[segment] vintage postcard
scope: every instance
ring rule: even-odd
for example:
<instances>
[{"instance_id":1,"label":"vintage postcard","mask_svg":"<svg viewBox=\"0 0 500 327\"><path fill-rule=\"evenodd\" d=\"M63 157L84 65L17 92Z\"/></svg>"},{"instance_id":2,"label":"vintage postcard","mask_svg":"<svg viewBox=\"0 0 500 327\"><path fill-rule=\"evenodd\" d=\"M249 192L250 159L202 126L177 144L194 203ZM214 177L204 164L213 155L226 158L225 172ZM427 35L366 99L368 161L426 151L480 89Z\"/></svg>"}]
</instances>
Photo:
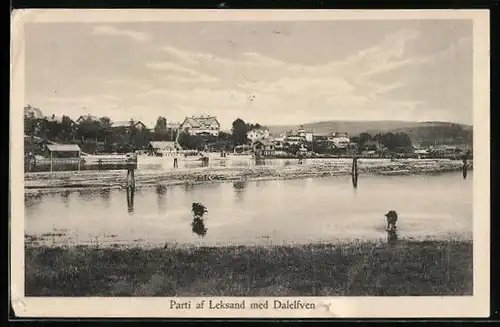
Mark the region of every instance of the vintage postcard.
<instances>
[{"instance_id":1,"label":"vintage postcard","mask_svg":"<svg viewBox=\"0 0 500 327\"><path fill-rule=\"evenodd\" d=\"M481 10L389 11L140 10L29 10L13 12L11 81L11 299L17 317L259 317L302 318L309 317L483 317L489 315L489 203L489 13Z\"/></svg>"}]
</instances>

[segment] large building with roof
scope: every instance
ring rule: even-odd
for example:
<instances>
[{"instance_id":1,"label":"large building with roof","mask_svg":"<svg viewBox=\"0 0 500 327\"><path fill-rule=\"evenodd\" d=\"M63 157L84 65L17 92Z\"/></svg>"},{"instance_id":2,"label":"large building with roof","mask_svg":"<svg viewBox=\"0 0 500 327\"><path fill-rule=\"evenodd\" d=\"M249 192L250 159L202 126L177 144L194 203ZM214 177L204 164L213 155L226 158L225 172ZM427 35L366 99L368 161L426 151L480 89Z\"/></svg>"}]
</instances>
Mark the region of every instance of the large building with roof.
<instances>
[{"instance_id":1,"label":"large building with roof","mask_svg":"<svg viewBox=\"0 0 500 327\"><path fill-rule=\"evenodd\" d=\"M186 117L180 126L179 131L187 133L191 135L209 135L218 136L220 131L220 124L215 116L192 116L190 117Z\"/></svg>"}]
</instances>

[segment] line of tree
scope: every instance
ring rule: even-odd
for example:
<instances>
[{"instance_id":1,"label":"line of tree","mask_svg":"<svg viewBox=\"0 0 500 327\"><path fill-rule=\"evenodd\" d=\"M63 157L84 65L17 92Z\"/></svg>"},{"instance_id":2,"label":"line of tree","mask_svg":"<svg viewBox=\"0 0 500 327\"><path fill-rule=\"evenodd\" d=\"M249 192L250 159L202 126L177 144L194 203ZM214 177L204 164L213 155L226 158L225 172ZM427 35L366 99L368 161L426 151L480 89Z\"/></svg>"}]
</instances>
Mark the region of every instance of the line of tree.
<instances>
[{"instance_id":1,"label":"line of tree","mask_svg":"<svg viewBox=\"0 0 500 327\"><path fill-rule=\"evenodd\" d=\"M101 117L96 120L89 117L83 119L77 124L69 116L64 116L57 120L55 116L49 117L38 118L33 115L26 115L24 118L24 131L25 135L39 137L43 139L60 143L75 144L79 144L83 151L91 153L102 152L126 152L138 149L142 149L146 147L150 141L171 141L175 140L177 131L167 128L167 122L165 117L158 117L154 130L137 128L135 121L131 119L128 126L113 127L113 123L109 117Z\"/></svg>"},{"instance_id":2,"label":"line of tree","mask_svg":"<svg viewBox=\"0 0 500 327\"><path fill-rule=\"evenodd\" d=\"M240 118L233 120L231 133L219 132L219 136L207 135L200 135L194 136L182 132L177 139L177 131L168 127L166 117L158 117L154 129L141 129L136 127L136 122L131 119L128 126L113 127L113 123L109 117L102 117L95 119L88 117L76 123L69 116L62 116L61 120L53 116L49 117L38 118L31 114L24 117L24 130L25 134L60 143L72 143L79 144L84 152L94 153L99 152L126 152L141 149L145 149L150 141L172 141L177 140L183 148L190 149L206 150L208 148L215 151L223 150L230 151L237 145L248 144L247 134L250 130L263 127L258 123L248 123ZM356 144L357 151L374 149L374 144L380 145L388 152L407 152L412 150L412 141L406 133L401 132L393 133L372 134L362 132L359 136L351 138L351 142ZM334 151L325 140L316 139L312 144L303 144L318 153L328 153Z\"/></svg>"},{"instance_id":3,"label":"line of tree","mask_svg":"<svg viewBox=\"0 0 500 327\"><path fill-rule=\"evenodd\" d=\"M377 143L381 145L385 148L390 152L409 152L412 150L413 146L411 138L406 133L402 132L397 132L395 133L389 132L387 133L379 133L372 136L371 134L367 133L362 133L359 135L357 144L359 149L363 149L370 144Z\"/></svg>"}]
</instances>

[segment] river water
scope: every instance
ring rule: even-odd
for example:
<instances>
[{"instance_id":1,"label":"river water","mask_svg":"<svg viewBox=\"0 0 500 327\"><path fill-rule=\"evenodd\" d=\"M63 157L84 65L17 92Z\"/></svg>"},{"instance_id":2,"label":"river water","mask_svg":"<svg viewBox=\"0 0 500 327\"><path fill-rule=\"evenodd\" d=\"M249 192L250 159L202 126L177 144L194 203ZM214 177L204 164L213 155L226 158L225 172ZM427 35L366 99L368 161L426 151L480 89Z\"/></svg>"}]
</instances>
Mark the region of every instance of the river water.
<instances>
[{"instance_id":1,"label":"river water","mask_svg":"<svg viewBox=\"0 0 500 327\"><path fill-rule=\"evenodd\" d=\"M399 215L398 238L429 239L472 239L472 171L464 181L461 173L452 172L428 176L360 176L357 189L353 187L349 176L294 180L280 180L208 184L187 186L174 186L160 189L155 187L138 189L131 195L125 190L90 190L31 196L25 197L25 234L39 242L53 244L95 244L101 246L114 244L161 245L168 243L196 245L251 244L281 244L386 239L384 213L394 209ZM193 202L203 203L208 210L203 219L208 232L203 238L192 231L191 223L193 219L191 208Z\"/></svg>"}]
</instances>

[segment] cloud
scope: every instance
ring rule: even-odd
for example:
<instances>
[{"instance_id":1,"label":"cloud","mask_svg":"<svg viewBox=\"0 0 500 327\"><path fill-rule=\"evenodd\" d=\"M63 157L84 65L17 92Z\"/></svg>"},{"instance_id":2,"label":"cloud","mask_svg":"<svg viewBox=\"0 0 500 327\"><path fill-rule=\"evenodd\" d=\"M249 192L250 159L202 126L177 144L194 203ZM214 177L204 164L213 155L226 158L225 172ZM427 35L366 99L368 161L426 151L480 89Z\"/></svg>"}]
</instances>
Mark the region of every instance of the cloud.
<instances>
[{"instance_id":1,"label":"cloud","mask_svg":"<svg viewBox=\"0 0 500 327\"><path fill-rule=\"evenodd\" d=\"M98 35L109 35L126 36L136 41L143 42L149 41L151 39L151 35L147 33L130 30L123 29L119 29L112 26L105 25L95 26L93 32Z\"/></svg>"},{"instance_id":2,"label":"cloud","mask_svg":"<svg viewBox=\"0 0 500 327\"><path fill-rule=\"evenodd\" d=\"M188 83L192 82L195 83L214 83L219 81L219 79L215 77L208 74L203 73L194 69L189 68L170 62L155 62L153 63L147 63L146 66L150 69L160 71L167 74L161 78L172 80L179 82Z\"/></svg>"},{"instance_id":3,"label":"cloud","mask_svg":"<svg viewBox=\"0 0 500 327\"><path fill-rule=\"evenodd\" d=\"M471 47L471 38L460 39L439 52L419 55L407 53L407 45L421 37L419 31L404 29L388 35L380 44L362 49L345 57L319 64L307 64L275 58L253 50L245 52L232 51L226 56L213 53L188 50L172 46L161 47L157 57L137 62L133 74L121 73L99 85L103 95L72 98L45 99L43 103L62 109L75 106L93 108L91 113L100 114L100 109L115 120L124 120L132 117L151 121L160 115L172 120L182 120L186 115L201 114L216 114L226 128L237 117L265 124L299 124L310 120L331 119L406 119L421 117L427 119L430 111L446 110L459 102L457 92L467 93L466 77L451 75L457 67L453 60L466 49ZM147 34L105 26L101 26L95 29L97 34L125 35L139 41L148 40ZM453 86L445 86L458 80L460 84Z\"/></svg>"}]
</instances>

